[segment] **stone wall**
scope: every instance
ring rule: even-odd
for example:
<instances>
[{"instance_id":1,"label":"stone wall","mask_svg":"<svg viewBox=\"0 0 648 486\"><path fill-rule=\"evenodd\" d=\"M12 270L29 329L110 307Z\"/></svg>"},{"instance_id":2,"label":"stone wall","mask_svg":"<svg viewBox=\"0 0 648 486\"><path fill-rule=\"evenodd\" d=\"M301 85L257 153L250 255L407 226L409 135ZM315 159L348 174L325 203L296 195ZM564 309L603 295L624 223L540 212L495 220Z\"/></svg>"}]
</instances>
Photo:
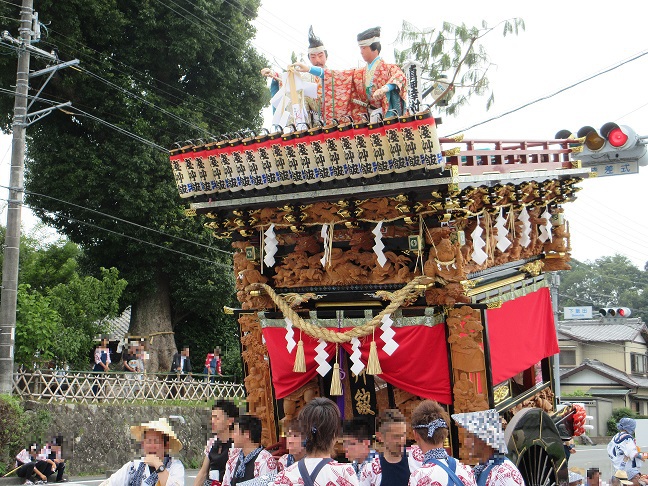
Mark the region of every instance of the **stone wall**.
<instances>
[{"instance_id":1,"label":"stone wall","mask_svg":"<svg viewBox=\"0 0 648 486\"><path fill-rule=\"evenodd\" d=\"M185 424L172 420L175 431L183 444L183 449L178 455L186 467L202 463L204 445L210 433L208 407L174 406L151 406L120 404L101 404L97 405L71 404L46 404L35 402L23 402L25 409L34 411L45 408L51 415L51 422L47 436L51 437L61 435L65 438L63 455L70 462L65 472L72 475L103 473L108 470L116 470L134 457L139 457L140 451L130 437L129 426L173 415L185 417Z\"/></svg>"}]
</instances>

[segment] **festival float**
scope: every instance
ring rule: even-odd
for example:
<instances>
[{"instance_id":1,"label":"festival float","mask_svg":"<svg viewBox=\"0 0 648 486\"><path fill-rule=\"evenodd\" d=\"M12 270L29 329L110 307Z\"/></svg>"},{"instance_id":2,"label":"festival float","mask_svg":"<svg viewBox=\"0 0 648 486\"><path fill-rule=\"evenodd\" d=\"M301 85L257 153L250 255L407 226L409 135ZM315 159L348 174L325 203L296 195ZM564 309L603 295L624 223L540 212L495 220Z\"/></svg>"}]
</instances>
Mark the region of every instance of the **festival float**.
<instances>
[{"instance_id":1,"label":"festival float","mask_svg":"<svg viewBox=\"0 0 648 486\"><path fill-rule=\"evenodd\" d=\"M249 411L263 419L264 445L278 441L283 420L294 417L304 403L317 396L328 396L338 403L344 417L375 416L385 408L399 408L407 417L422 399L435 399L454 414L496 408L505 420L509 454L529 485L566 483L565 456L557 424L563 423L571 436L584 433L585 409L571 404L557 412L552 357L559 352L546 272L570 269L570 233L563 206L575 200L580 184L592 172L578 161L587 137L564 136L546 140L438 138L439 119L418 102L417 83L410 76L409 111L373 122L349 116L311 127L304 122L268 131L229 134L212 143L175 147L169 156L180 197L189 202L188 217L202 216L215 237L231 239L238 309L225 309L239 321ZM454 456L471 463L456 426L447 445ZM295 103L294 82L287 78L288 95Z\"/></svg>"}]
</instances>

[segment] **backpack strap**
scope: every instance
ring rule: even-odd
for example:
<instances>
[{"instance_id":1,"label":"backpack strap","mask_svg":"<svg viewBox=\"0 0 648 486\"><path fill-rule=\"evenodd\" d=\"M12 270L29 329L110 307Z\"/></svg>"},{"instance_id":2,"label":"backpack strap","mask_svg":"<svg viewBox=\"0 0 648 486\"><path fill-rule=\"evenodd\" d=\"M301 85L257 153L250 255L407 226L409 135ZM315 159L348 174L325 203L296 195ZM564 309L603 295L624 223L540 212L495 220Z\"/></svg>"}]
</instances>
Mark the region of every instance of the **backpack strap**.
<instances>
[{"instance_id":1,"label":"backpack strap","mask_svg":"<svg viewBox=\"0 0 648 486\"><path fill-rule=\"evenodd\" d=\"M489 475L490 475L491 470L495 467L496 463L491 463L481 472L476 482L477 482L477 486L485 486Z\"/></svg>"},{"instance_id":2,"label":"backpack strap","mask_svg":"<svg viewBox=\"0 0 648 486\"><path fill-rule=\"evenodd\" d=\"M305 465L305 460L301 459L298 463L298 469L302 478L304 482L304 486L314 486L315 480L317 476L323 467L327 464L333 461L331 458L323 458L317 465L309 476L307 469Z\"/></svg>"},{"instance_id":3,"label":"backpack strap","mask_svg":"<svg viewBox=\"0 0 648 486\"><path fill-rule=\"evenodd\" d=\"M463 486L463 482L461 480L454 471L456 470L456 461L453 457L448 456L447 460L452 469L447 466L438 460L433 458L430 462L441 467L448 475L450 480L457 486Z\"/></svg>"}]
</instances>

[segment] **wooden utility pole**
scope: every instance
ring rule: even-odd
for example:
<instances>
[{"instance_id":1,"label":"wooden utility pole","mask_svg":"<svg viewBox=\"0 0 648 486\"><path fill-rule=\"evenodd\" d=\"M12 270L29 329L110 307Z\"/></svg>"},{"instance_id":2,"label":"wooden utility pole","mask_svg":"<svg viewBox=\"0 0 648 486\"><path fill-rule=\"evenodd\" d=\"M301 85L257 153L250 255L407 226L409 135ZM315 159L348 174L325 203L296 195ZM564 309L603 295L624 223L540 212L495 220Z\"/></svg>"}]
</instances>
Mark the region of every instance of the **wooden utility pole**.
<instances>
[{"instance_id":1,"label":"wooden utility pole","mask_svg":"<svg viewBox=\"0 0 648 486\"><path fill-rule=\"evenodd\" d=\"M13 133L8 205L2 276L2 289L0 297L0 393L11 394L13 369L19 260L21 229L21 211L24 192L23 188L26 128L28 124L27 118L30 59L30 51L27 47L31 42L33 17L33 0L22 0L19 34L22 46L17 49L18 55L16 88L12 132Z\"/></svg>"}]
</instances>

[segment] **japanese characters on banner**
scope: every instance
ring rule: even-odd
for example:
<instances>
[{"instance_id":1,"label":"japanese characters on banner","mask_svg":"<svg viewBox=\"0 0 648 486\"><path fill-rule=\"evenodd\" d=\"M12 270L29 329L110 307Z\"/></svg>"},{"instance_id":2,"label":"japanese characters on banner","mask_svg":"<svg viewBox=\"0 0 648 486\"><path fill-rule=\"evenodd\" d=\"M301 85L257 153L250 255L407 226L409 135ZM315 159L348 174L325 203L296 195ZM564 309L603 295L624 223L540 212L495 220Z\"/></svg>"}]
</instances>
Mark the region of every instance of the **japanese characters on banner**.
<instances>
[{"instance_id":1,"label":"japanese characters on banner","mask_svg":"<svg viewBox=\"0 0 648 486\"><path fill-rule=\"evenodd\" d=\"M217 198L219 194L243 191L242 195L254 190L304 184L329 183L344 179L370 179L378 176L411 171L443 169L444 161L433 116L428 110L418 114L390 118L370 124L363 122L346 123L324 127L306 128L303 124L294 131L256 134L248 132L235 138L198 146L187 146L170 150L170 162L179 195L183 198L204 195Z\"/></svg>"}]
</instances>

